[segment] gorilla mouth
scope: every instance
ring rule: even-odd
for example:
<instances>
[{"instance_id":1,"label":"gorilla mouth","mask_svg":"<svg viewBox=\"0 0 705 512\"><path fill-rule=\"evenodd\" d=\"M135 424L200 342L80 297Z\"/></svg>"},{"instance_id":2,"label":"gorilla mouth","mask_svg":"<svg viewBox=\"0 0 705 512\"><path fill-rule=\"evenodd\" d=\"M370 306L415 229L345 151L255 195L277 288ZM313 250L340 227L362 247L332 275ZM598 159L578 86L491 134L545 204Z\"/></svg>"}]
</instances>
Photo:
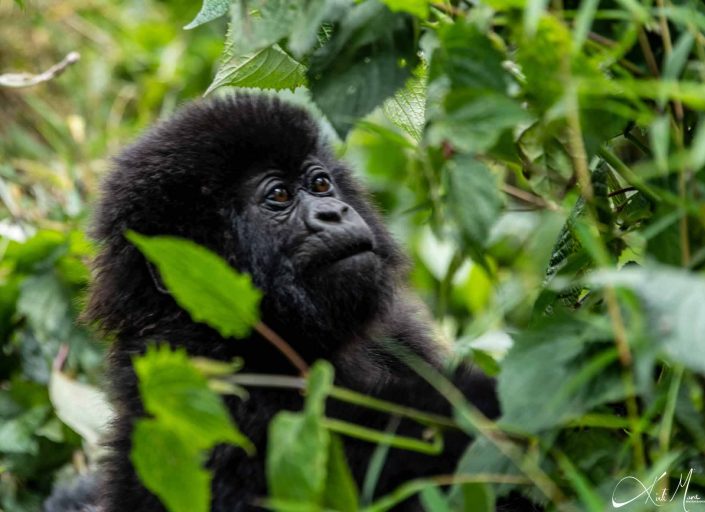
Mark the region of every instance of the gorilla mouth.
<instances>
[{"instance_id":1,"label":"gorilla mouth","mask_svg":"<svg viewBox=\"0 0 705 512\"><path fill-rule=\"evenodd\" d=\"M346 244L336 248L332 248L326 259L329 264L335 264L359 255L367 253L374 254L374 246L371 240L367 239L362 239L349 244Z\"/></svg>"}]
</instances>

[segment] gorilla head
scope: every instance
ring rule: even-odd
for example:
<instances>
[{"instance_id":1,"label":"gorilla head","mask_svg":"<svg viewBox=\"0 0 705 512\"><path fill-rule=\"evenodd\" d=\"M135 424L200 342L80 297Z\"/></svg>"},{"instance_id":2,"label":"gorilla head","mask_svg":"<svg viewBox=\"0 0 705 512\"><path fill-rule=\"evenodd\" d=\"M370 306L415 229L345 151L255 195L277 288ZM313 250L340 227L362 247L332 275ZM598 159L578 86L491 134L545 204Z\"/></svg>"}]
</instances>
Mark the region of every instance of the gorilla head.
<instances>
[{"instance_id":1,"label":"gorilla head","mask_svg":"<svg viewBox=\"0 0 705 512\"><path fill-rule=\"evenodd\" d=\"M94 235L101 243L86 316L116 335L108 361L108 389L117 413L108 442L111 449L101 468L101 511L155 512L163 510L157 499L140 484L129 457L134 420L144 415L132 359L156 339L184 348L188 354L224 360L242 357L245 371L265 374L293 372L288 360L255 331L247 340L223 340L217 332L192 321L162 286L158 274L124 235L125 231L185 237L214 250L240 271L248 272L264 294L261 309L263 321L280 334L307 362L326 357L335 367L336 384L375 396L445 415L451 414L449 404L431 386L384 350L389 341L404 347L441 371L443 356L426 316L410 297L402 282L405 265L402 255L348 169L331 154L311 117L301 109L267 97L246 95L192 104L145 135L119 157L106 180L95 218ZM267 494L265 463L267 425L278 411L300 409L302 397L297 391L249 388L249 400L226 396L225 402L237 424L257 448L258 455L250 459L234 446L218 445L207 463L212 472L213 512L252 510L252 501ZM376 489L385 494L412 477L451 472L468 439L460 432L446 435L446 452L438 457L391 449ZM485 413L495 418L499 412L492 381L461 368L454 380ZM389 422L388 415L343 403L332 403L325 414L382 431ZM375 445L358 439L345 439L345 453L357 483L362 484ZM400 423L399 434L418 436L420 427L412 422Z\"/></svg>"},{"instance_id":2,"label":"gorilla head","mask_svg":"<svg viewBox=\"0 0 705 512\"><path fill-rule=\"evenodd\" d=\"M122 235L129 229L149 235L167 234L189 238L217 252L239 270L251 274L255 285L265 292L262 307L263 320L296 344L294 332L306 333L306 346L317 341L316 356L322 356L321 347L333 348L340 339L349 339L387 306L404 264L400 252L347 168L333 157L310 116L302 109L272 97L244 95L190 105L172 119L156 127L116 159L117 167L105 183L93 234L105 244L97 263L97 275L88 316L101 320L106 329L125 334L140 332L161 321L174 321L178 307L154 284L149 266Z\"/></svg>"}]
</instances>

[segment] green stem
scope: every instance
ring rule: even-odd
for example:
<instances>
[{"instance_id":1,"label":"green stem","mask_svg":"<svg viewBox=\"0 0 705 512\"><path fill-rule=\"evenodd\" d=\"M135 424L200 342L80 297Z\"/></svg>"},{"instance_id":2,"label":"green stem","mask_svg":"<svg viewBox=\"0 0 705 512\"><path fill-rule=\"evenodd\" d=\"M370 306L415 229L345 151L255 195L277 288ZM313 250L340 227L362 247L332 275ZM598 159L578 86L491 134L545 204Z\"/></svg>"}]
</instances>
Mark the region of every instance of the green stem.
<instances>
[{"instance_id":1,"label":"green stem","mask_svg":"<svg viewBox=\"0 0 705 512\"><path fill-rule=\"evenodd\" d=\"M321 419L321 424L326 428L334 432L351 437L374 443L384 443L392 447L432 455L438 455L443 450L443 438L438 431L434 431L432 443L421 441L417 439L404 436L390 436L388 432L383 432L340 420L325 417Z\"/></svg>"},{"instance_id":2,"label":"green stem","mask_svg":"<svg viewBox=\"0 0 705 512\"><path fill-rule=\"evenodd\" d=\"M674 369L668 392L667 400L663 416L659 433L659 441L661 453L664 455L668 452L670 445L670 441L677 400L679 390L683 374L683 365L677 365Z\"/></svg>"},{"instance_id":3,"label":"green stem","mask_svg":"<svg viewBox=\"0 0 705 512\"><path fill-rule=\"evenodd\" d=\"M458 429L458 425L450 418L422 411L365 395L346 388L333 386L328 396L337 400L390 414L408 418L426 426L431 426ZM284 388L304 390L306 386L306 379L298 377L267 374L237 374L227 379L233 383L245 386L276 388Z\"/></svg>"}]
</instances>

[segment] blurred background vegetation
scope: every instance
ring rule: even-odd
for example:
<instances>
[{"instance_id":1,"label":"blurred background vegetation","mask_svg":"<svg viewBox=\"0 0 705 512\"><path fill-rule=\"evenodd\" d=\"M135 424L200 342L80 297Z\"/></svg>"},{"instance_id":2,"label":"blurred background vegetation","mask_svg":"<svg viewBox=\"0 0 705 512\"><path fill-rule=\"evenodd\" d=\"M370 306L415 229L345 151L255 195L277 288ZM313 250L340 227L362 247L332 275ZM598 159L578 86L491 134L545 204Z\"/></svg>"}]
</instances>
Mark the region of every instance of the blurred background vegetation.
<instances>
[{"instance_id":1,"label":"blurred background vegetation","mask_svg":"<svg viewBox=\"0 0 705 512\"><path fill-rule=\"evenodd\" d=\"M146 126L190 98L200 96L210 83L222 45L222 26L212 25L190 33L181 29L198 10L198 5L185 2L114 2L110 1L28 2L23 7L3 0L0 4L0 72L42 72L75 50L82 58L58 78L28 89L0 88L0 509L11 511L36 511L56 480L86 469L81 436L96 444L95 430L104 420L105 411L91 401L91 388L82 404L80 383L99 385L104 345L77 322L89 274L86 266L93 251L85 236L91 201L96 198L100 177L108 167L109 158ZM67 350L62 370L70 379L52 378L52 366L63 345ZM81 425L68 428L55 414L63 403L63 416L74 417Z\"/></svg>"},{"instance_id":2,"label":"blurred background vegetation","mask_svg":"<svg viewBox=\"0 0 705 512\"><path fill-rule=\"evenodd\" d=\"M532 487L526 492L539 502L566 503L580 510L604 510L618 480L632 474L649 483L667 471L674 492L680 476L692 471L692 489L705 487L705 280L705 210L703 206L705 151L705 11L700 1L589 1L493 0L488 2L389 0L385 16L413 27L392 44L398 62L415 63L397 85L412 75L400 93L374 91L370 109L351 113L335 103L335 86L347 87L367 71L352 67L388 49L381 34L393 25L377 26L326 56L341 20L312 20L303 30L262 9L260 17L274 16L273 39L244 50L235 30L224 42L228 15L184 31L201 6L194 2L81 0L0 2L0 74L21 71L40 73L76 50L82 58L54 79L29 88L0 87L0 510L34 512L53 486L86 471L99 452L98 437L108 414L99 393L104 346L78 320L89 275L87 268L93 249L86 236L92 204L111 157L151 123L217 84L283 89L284 97L312 103L305 87L305 79L277 83L277 73L244 76L235 41L245 53L274 48L308 65L313 100L330 121L323 120L339 154L355 166L413 261L412 286L426 301L454 353L499 376L505 431L528 463L519 471L482 436L470 447L460 472L505 474L545 472L558 494ZM430 510L445 510L458 501L428 492L425 503ZM305 31L318 36L318 45L302 46ZM383 42L370 50L359 42L366 37ZM339 1L340 9L352 9L353 2ZM232 11L231 27L240 22Z\"/></svg>"}]
</instances>

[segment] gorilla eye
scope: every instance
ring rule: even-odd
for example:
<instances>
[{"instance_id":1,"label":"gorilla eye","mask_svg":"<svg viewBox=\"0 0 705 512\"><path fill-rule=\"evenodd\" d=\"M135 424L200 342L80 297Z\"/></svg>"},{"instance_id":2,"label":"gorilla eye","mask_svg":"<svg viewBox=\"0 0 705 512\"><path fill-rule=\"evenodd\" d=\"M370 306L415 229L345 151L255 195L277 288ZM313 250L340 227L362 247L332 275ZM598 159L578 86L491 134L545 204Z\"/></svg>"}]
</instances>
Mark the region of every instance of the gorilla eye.
<instances>
[{"instance_id":1,"label":"gorilla eye","mask_svg":"<svg viewBox=\"0 0 705 512\"><path fill-rule=\"evenodd\" d=\"M288 190L282 186L276 186L269 192L266 198L269 201L280 203L285 203L289 201L291 197Z\"/></svg>"},{"instance_id":2,"label":"gorilla eye","mask_svg":"<svg viewBox=\"0 0 705 512\"><path fill-rule=\"evenodd\" d=\"M311 183L311 191L318 193L326 193L331 190L332 186L330 179L324 174L315 176Z\"/></svg>"}]
</instances>

